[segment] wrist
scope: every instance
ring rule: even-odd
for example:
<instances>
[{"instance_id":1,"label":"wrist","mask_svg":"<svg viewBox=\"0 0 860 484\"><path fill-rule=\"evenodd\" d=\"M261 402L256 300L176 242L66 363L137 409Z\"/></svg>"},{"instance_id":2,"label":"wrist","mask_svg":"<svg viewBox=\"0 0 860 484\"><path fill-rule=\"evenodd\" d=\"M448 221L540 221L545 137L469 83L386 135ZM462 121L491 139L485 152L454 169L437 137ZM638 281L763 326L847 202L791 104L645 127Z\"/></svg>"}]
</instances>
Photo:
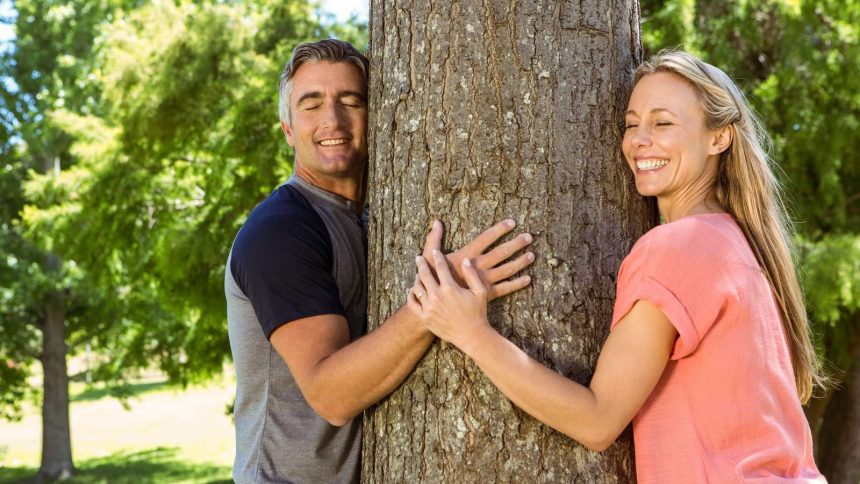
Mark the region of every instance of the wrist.
<instances>
[{"instance_id":1,"label":"wrist","mask_svg":"<svg viewBox=\"0 0 860 484\"><path fill-rule=\"evenodd\" d=\"M458 341L452 341L456 346L468 356L474 359L481 349L483 345L489 341L494 335L498 334L494 328L489 325L488 321L484 318L479 322L474 323L475 329L467 333Z\"/></svg>"},{"instance_id":2,"label":"wrist","mask_svg":"<svg viewBox=\"0 0 860 484\"><path fill-rule=\"evenodd\" d=\"M434 338L433 334L422 320L420 314L416 313L410 306L404 304L400 310L404 319L403 324L410 337L415 338L421 338L423 337Z\"/></svg>"}]
</instances>

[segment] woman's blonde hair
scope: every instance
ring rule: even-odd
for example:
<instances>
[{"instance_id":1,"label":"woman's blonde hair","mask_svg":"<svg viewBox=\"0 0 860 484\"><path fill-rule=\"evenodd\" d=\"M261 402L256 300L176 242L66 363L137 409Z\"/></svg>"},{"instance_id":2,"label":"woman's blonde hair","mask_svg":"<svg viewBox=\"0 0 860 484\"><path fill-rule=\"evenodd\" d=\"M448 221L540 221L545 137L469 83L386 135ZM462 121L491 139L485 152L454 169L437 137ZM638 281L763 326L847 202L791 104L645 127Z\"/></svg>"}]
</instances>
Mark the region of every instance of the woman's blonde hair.
<instances>
[{"instance_id":1,"label":"woman's blonde hair","mask_svg":"<svg viewBox=\"0 0 860 484\"><path fill-rule=\"evenodd\" d=\"M712 130L729 127L733 135L730 147L720 155L717 177L713 194L722 207L735 218L746 237L771 287L780 310L790 349L798 394L803 404L808 401L816 386L823 387L825 380L821 372L821 366L810 338L808 320L803 296L794 267L792 236L793 231L781 198L779 183L773 172L767 150L769 138L760 121L750 107L743 93L723 71L687 53L678 51L663 51L638 67L635 74L635 82L648 75L659 72L673 73L690 82L700 99L707 127Z\"/></svg>"}]
</instances>

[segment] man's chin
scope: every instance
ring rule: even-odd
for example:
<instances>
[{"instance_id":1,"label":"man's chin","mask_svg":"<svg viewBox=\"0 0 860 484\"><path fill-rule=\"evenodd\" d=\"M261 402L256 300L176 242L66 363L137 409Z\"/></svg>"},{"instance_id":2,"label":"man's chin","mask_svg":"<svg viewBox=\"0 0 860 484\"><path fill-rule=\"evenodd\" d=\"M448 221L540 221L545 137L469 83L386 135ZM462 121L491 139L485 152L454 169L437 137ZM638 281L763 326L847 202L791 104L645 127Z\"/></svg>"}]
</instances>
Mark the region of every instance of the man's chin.
<instances>
[{"instance_id":1,"label":"man's chin","mask_svg":"<svg viewBox=\"0 0 860 484\"><path fill-rule=\"evenodd\" d=\"M363 169L367 162L367 159L362 159L351 156L344 156L342 157L330 157L322 162L322 166L332 172L342 172L344 173L359 172Z\"/></svg>"},{"instance_id":2,"label":"man's chin","mask_svg":"<svg viewBox=\"0 0 860 484\"><path fill-rule=\"evenodd\" d=\"M364 164L342 163L344 164L337 163L339 164L332 164L324 167L324 173L328 176L334 178L357 178L362 176L364 171Z\"/></svg>"}]
</instances>

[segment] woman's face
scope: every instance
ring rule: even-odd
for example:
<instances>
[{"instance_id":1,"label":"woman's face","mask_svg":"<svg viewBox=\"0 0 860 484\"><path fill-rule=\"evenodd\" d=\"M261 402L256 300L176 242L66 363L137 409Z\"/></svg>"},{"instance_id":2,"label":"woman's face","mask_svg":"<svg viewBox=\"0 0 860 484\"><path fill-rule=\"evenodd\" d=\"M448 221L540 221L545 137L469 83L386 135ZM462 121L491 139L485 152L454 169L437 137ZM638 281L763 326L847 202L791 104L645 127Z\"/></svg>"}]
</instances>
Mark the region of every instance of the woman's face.
<instances>
[{"instance_id":1,"label":"woman's face","mask_svg":"<svg viewBox=\"0 0 860 484\"><path fill-rule=\"evenodd\" d=\"M692 86L680 76L670 73L660 72L644 76L634 87L625 116L625 128L622 145L623 154L635 176L637 191L644 196L655 196L659 199L673 200L678 197L693 196L711 187L716 173L716 156L721 150L717 149L717 133L707 129L699 100Z\"/></svg>"}]
</instances>

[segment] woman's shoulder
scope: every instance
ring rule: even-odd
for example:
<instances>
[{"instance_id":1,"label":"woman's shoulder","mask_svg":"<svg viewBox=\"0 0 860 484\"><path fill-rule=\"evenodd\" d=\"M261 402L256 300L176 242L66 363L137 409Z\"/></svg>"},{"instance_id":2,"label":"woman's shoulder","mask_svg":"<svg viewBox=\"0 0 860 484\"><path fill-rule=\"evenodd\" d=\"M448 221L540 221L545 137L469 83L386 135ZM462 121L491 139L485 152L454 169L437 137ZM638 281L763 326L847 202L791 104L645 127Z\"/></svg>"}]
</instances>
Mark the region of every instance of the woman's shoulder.
<instances>
[{"instance_id":1,"label":"woman's shoulder","mask_svg":"<svg viewBox=\"0 0 860 484\"><path fill-rule=\"evenodd\" d=\"M639 239L648 243L660 242L658 243L686 247L689 243L722 241L730 241L742 234L732 216L727 213L707 213L688 216L672 222L659 225L653 228Z\"/></svg>"},{"instance_id":2,"label":"woman's shoulder","mask_svg":"<svg viewBox=\"0 0 860 484\"><path fill-rule=\"evenodd\" d=\"M689 216L673 222L660 225L647 232L635 244L630 255L635 258L657 258L661 264L675 265L688 263L693 259L724 259L737 249L739 243L745 243L744 236L731 215L726 213L714 213Z\"/></svg>"}]
</instances>

